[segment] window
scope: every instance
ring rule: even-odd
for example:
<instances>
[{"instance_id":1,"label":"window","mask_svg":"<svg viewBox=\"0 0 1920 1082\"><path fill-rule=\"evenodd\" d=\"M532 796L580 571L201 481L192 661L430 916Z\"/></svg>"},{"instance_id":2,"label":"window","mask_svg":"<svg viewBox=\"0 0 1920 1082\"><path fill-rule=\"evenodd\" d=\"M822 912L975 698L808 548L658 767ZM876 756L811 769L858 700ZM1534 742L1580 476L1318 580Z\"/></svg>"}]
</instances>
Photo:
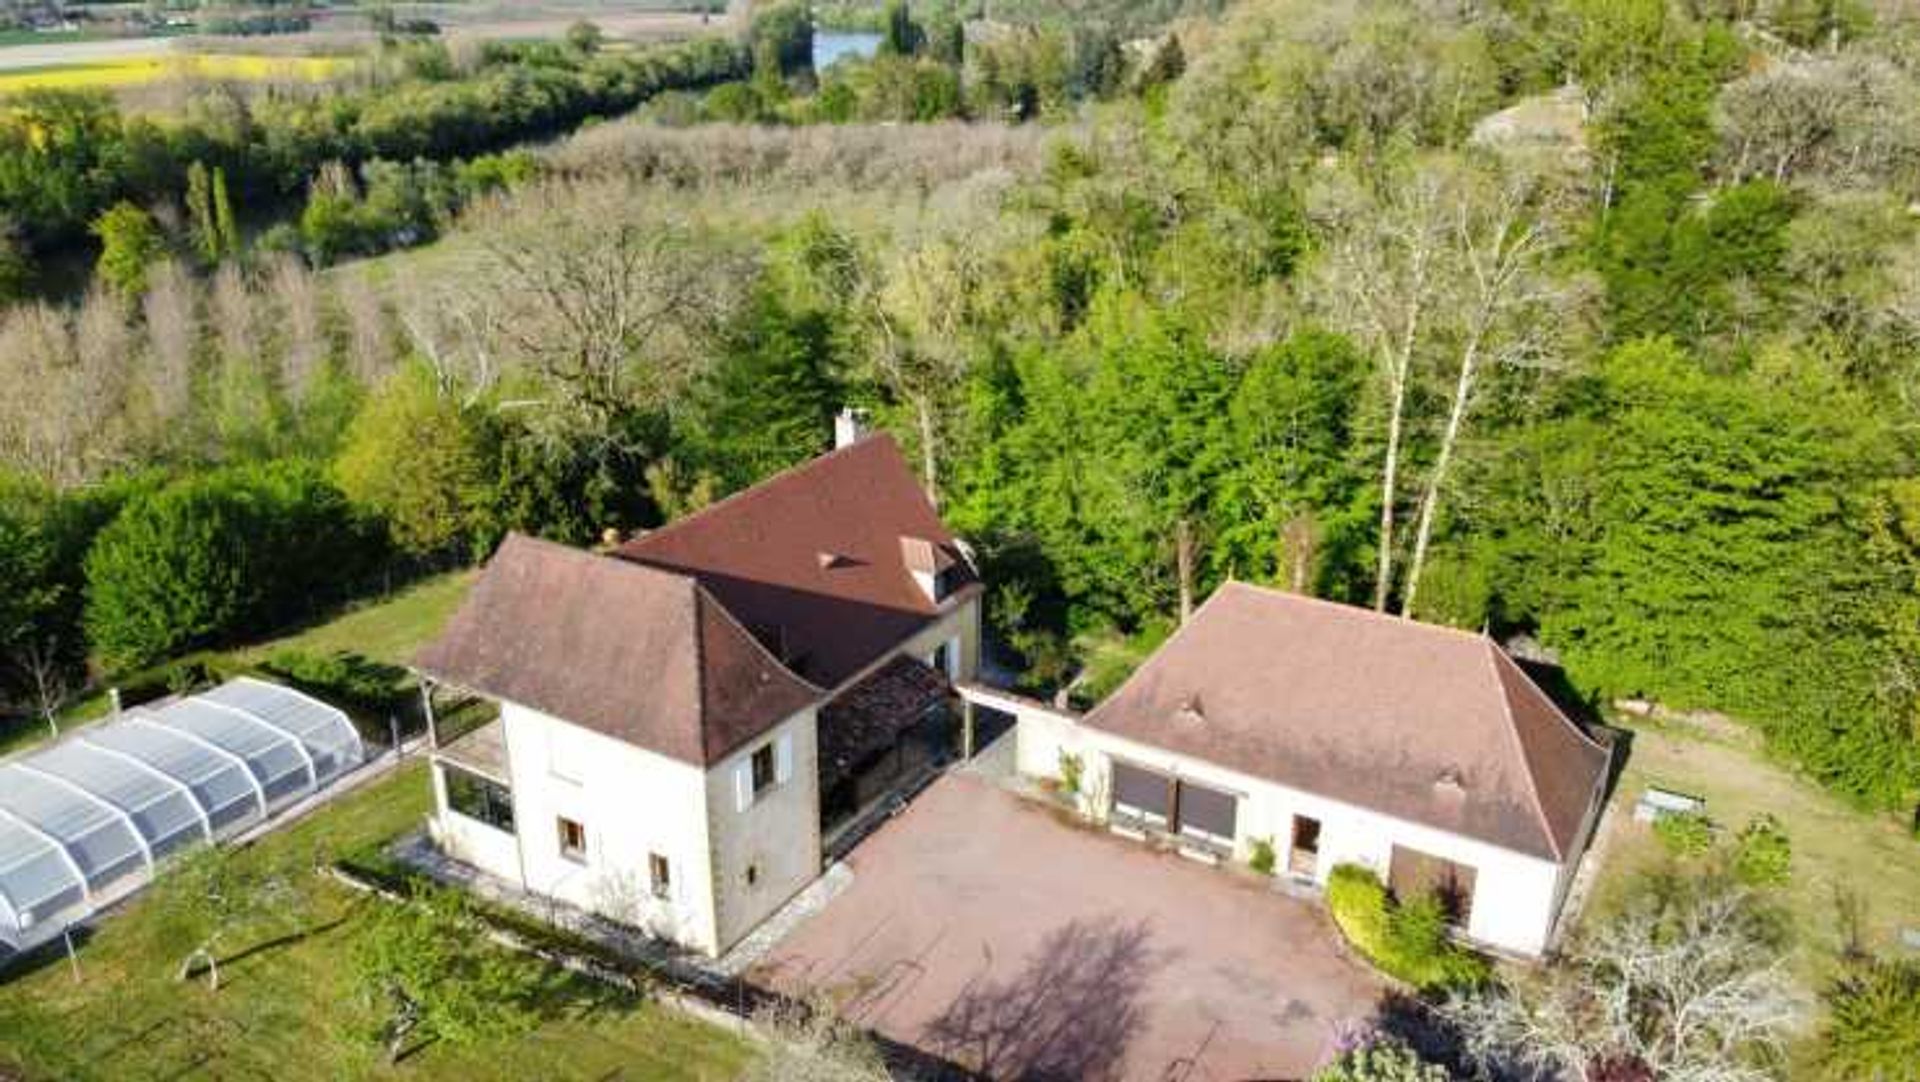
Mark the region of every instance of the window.
<instances>
[{"instance_id":1,"label":"window","mask_svg":"<svg viewBox=\"0 0 1920 1082\"><path fill-rule=\"evenodd\" d=\"M753 794L757 797L773 786L776 782L775 753L773 745L769 744L758 749L753 753L751 765Z\"/></svg>"},{"instance_id":2,"label":"window","mask_svg":"<svg viewBox=\"0 0 1920 1082\"><path fill-rule=\"evenodd\" d=\"M472 773L443 765L441 769L445 782L448 808L461 815L509 833L514 831L512 793L507 787Z\"/></svg>"},{"instance_id":3,"label":"window","mask_svg":"<svg viewBox=\"0 0 1920 1082\"><path fill-rule=\"evenodd\" d=\"M587 840L585 828L581 823L561 816L557 821L559 846L561 855L567 859L582 863L586 861Z\"/></svg>"},{"instance_id":4,"label":"window","mask_svg":"<svg viewBox=\"0 0 1920 1082\"><path fill-rule=\"evenodd\" d=\"M758 864L749 864L746 869L745 874L745 878L746 884L750 887L757 885L758 877Z\"/></svg>"},{"instance_id":5,"label":"window","mask_svg":"<svg viewBox=\"0 0 1920 1082\"><path fill-rule=\"evenodd\" d=\"M670 865L668 859L658 854L649 854L649 864L651 891L654 897L667 900L671 895L671 884Z\"/></svg>"}]
</instances>

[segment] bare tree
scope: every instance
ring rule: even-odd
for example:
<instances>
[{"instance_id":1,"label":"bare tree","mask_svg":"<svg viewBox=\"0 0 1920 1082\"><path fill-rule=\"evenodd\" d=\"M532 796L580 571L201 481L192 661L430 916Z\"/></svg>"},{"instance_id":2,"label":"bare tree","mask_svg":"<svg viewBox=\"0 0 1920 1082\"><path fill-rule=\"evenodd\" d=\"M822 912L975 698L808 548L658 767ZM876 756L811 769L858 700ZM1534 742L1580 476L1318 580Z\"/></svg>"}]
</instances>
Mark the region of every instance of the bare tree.
<instances>
[{"instance_id":1,"label":"bare tree","mask_svg":"<svg viewBox=\"0 0 1920 1082\"><path fill-rule=\"evenodd\" d=\"M290 399L296 403L303 401L326 360L328 348L323 322L320 287L299 257L284 254L273 260L268 273L268 283L276 301L276 313L279 317L280 371L282 382Z\"/></svg>"},{"instance_id":2,"label":"bare tree","mask_svg":"<svg viewBox=\"0 0 1920 1082\"><path fill-rule=\"evenodd\" d=\"M348 356L353 374L363 384L370 385L387 372L393 361L393 332L391 322L379 296L361 273L347 272L338 276L337 296L346 322Z\"/></svg>"},{"instance_id":3,"label":"bare tree","mask_svg":"<svg viewBox=\"0 0 1920 1082\"><path fill-rule=\"evenodd\" d=\"M498 316L492 328L511 359L531 369L554 393L546 419L570 434L619 443L618 421L632 410L663 405L685 384L737 297L741 267L719 244L695 243L683 230L570 214L552 214L488 244L490 280L485 301Z\"/></svg>"},{"instance_id":4,"label":"bare tree","mask_svg":"<svg viewBox=\"0 0 1920 1082\"><path fill-rule=\"evenodd\" d=\"M197 288L189 272L177 260L167 260L149 271L149 289L142 301L148 344L148 363L142 372L148 399L156 421L163 423L184 416L192 401L194 357L200 334L197 310Z\"/></svg>"},{"instance_id":5,"label":"bare tree","mask_svg":"<svg viewBox=\"0 0 1920 1082\"><path fill-rule=\"evenodd\" d=\"M1729 880L1712 879L1664 882L1577 942L1566 958L1507 987L1458 995L1442 1008L1442 1015L1460 1031L1468 1055L1484 1068L1512 1077L1565 1078L1594 1082L1607 1078L1656 1078L1671 1082L1760 1082L1773 1076L1788 1037L1804 1015L1805 1005L1785 968L1773 920L1746 890Z\"/></svg>"},{"instance_id":6,"label":"bare tree","mask_svg":"<svg viewBox=\"0 0 1920 1082\"><path fill-rule=\"evenodd\" d=\"M1316 264L1308 286L1317 308L1337 327L1359 340L1375 359L1386 405L1374 609L1385 610L1392 586L1401 461L1408 397L1434 321L1447 291L1445 260L1449 236L1447 213L1449 170L1419 168L1390 174L1382 188L1371 189L1345 176L1315 192L1313 209L1326 244L1324 257Z\"/></svg>"},{"instance_id":7,"label":"bare tree","mask_svg":"<svg viewBox=\"0 0 1920 1082\"><path fill-rule=\"evenodd\" d=\"M42 718L48 727L50 736L57 738L59 734L58 716L72 697L75 687L70 677L71 669L57 642L50 638L33 638L16 646L13 663L24 679L31 706Z\"/></svg>"}]
</instances>

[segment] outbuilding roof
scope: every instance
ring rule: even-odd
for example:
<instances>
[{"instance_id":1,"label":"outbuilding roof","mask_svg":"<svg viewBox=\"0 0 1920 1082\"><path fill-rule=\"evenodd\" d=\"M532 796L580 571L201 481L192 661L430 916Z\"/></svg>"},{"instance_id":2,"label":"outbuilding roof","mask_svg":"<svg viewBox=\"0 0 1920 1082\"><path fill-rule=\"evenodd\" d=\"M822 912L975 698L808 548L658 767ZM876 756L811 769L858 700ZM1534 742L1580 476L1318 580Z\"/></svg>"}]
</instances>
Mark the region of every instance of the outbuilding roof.
<instances>
[{"instance_id":1,"label":"outbuilding roof","mask_svg":"<svg viewBox=\"0 0 1920 1082\"><path fill-rule=\"evenodd\" d=\"M1231 581L1223 586L1122 687L1085 717L1087 726L1281 784L1557 862L1575 849L1587 814L1605 777L1609 754L1562 712L1498 645L1488 637Z\"/></svg>"},{"instance_id":2,"label":"outbuilding roof","mask_svg":"<svg viewBox=\"0 0 1920 1082\"><path fill-rule=\"evenodd\" d=\"M685 762L708 766L819 697L822 692L786 669L723 609L696 578L517 534L507 537L442 635L416 657L417 666L435 678L549 714Z\"/></svg>"},{"instance_id":3,"label":"outbuilding roof","mask_svg":"<svg viewBox=\"0 0 1920 1082\"><path fill-rule=\"evenodd\" d=\"M914 572L939 572L948 595L975 587L977 580L891 437L880 433L809 461L621 547L617 554L638 563L693 577L798 675L821 687L835 687L856 676L939 616L942 606L915 581Z\"/></svg>"}]
</instances>

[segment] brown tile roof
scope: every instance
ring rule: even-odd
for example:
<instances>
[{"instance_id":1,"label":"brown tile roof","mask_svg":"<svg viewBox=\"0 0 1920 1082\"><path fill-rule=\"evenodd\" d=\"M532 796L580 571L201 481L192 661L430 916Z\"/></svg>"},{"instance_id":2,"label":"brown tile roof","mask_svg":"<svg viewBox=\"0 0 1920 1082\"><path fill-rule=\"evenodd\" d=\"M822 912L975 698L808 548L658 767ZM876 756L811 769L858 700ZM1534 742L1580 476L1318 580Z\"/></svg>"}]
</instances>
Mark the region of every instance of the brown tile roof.
<instances>
[{"instance_id":1,"label":"brown tile roof","mask_svg":"<svg viewBox=\"0 0 1920 1082\"><path fill-rule=\"evenodd\" d=\"M1605 776L1609 754L1570 721L1493 641L1482 636L1240 583L1227 583L1117 691L1084 718L1089 726L1285 785L1552 860L1560 860L1575 848L1585 814Z\"/></svg>"},{"instance_id":2,"label":"brown tile roof","mask_svg":"<svg viewBox=\"0 0 1920 1082\"><path fill-rule=\"evenodd\" d=\"M941 610L914 581L910 561L945 561L951 593L967 589L977 582L965 563L952 560L956 545L891 437L876 435L796 467L619 548L618 556L693 577L799 675L822 687L834 687L857 675L935 618Z\"/></svg>"},{"instance_id":3,"label":"brown tile roof","mask_svg":"<svg viewBox=\"0 0 1920 1082\"><path fill-rule=\"evenodd\" d=\"M821 707L818 717L822 786L828 788L852 774L871 754L893 746L902 734L951 698L952 690L945 676L914 658L899 654Z\"/></svg>"},{"instance_id":4,"label":"brown tile roof","mask_svg":"<svg viewBox=\"0 0 1920 1082\"><path fill-rule=\"evenodd\" d=\"M694 765L709 765L821 696L820 691L791 674L754 641L695 579L523 536L510 535L495 554L473 590L440 637L418 654L415 665L430 676L486 695L517 703Z\"/></svg>"}]
</instances>

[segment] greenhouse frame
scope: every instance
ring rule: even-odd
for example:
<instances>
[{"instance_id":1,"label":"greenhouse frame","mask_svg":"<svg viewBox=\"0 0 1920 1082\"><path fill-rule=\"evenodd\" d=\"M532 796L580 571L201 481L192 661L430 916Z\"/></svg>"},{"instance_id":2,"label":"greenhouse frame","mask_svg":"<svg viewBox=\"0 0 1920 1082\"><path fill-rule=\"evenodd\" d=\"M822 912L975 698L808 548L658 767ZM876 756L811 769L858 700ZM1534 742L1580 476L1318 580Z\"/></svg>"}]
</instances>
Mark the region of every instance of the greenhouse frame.
<instances>
[{"instance_id":1,"label":"greenhouse frame","mask_svg":"<svg viewBox=\"0 0 1920 1082\"><path fill-rule=\"evenodd\" d=\"M0 956L44 942L149 882L160 863L190 846L228 840L348 773L365 761L365 745L346 713L299 692L261 680L244 677L156 708L139 708L75 731L52 745L0 763Z\"/></svg>"}]
</instances>

